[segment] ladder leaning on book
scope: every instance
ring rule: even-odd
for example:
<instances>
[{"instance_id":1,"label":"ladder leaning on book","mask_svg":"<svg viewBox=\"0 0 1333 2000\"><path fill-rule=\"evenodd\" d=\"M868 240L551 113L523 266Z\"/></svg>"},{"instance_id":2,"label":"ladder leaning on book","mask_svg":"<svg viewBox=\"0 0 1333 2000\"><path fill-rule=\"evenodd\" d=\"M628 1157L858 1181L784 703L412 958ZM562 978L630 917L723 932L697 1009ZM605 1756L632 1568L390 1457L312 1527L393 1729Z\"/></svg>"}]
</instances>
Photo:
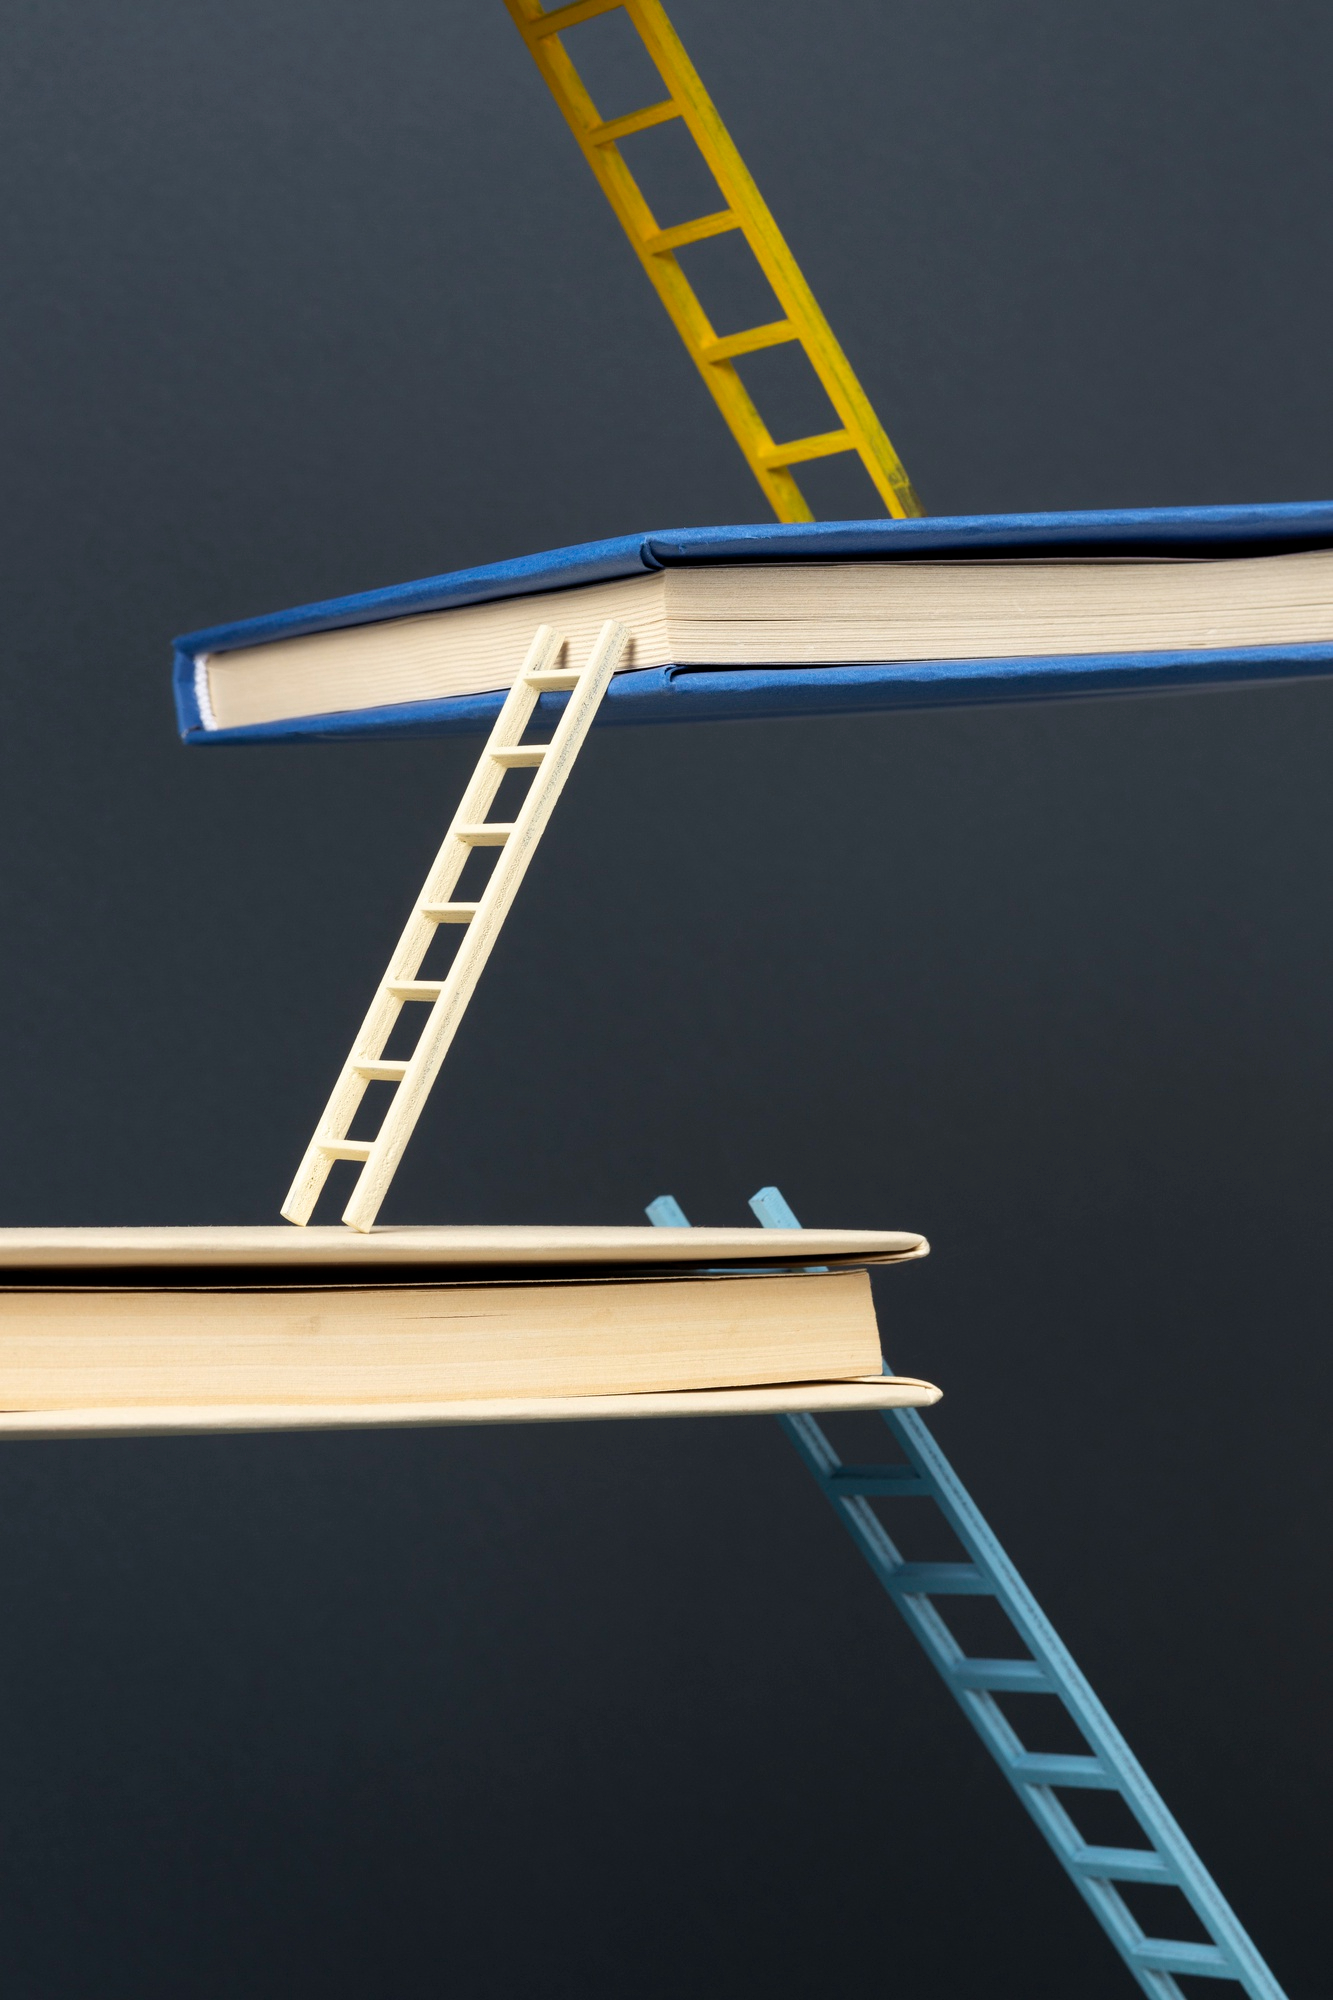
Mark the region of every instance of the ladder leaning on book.
<instances>
[{"instance_id":1,"label":"ladder leaning on book","mask_svg":"<svg viewBox=\"0 0 1333 2000\"><path fill-rule=\"evenodd\" d=\"M890 515L901 519L924 511L901 461L662 5L662 0L573 0L544 10L537 0L504 1L593 173L779 521L804 523L815 518L792 467L845 454L857 455ZM625 18L664 86L666 97L621 116L603 117L561 36L611 13ZM684 126L718 190L719 208L663 228L624 156L622 141L677 120ZM720 335L678 258L680 249L733 232L742 238L775 296L779 318ZM786 344L803 352L838 422L829 430L785 441L774 438L736 367L737 361Z\"/></svg>"},{"instance_id":2,"label":"ladder leaning on book","mask_svg":"<svg viewBox=\"0 0 1333 2000\"><path fill-rule=\"evenodd\" d=\"M1176 1975L1232 1982L1251 2000L1285 2000L1282 1989L934 1439L918 1409L879 1411L902 1451L900 1461L873 1465L846 1465L812 1414L785 1415L778 1418L838 1516L1149 2000L1186 2000ZM933 1501L969 1560L925 1563L904 1560L870 1503L891 1498ZM1015 1637L1015 1657L988 1659L966 1655L933 1599L961 1595L990 1597L1004 1614ZM1077 1755L1030 1752L995 1697L1022 1693L1058 1699L1087 1747ZM1143 1834L1145 1847L1089 1845L1057 1793L1064 1790L1118 1793ZM1120 1893L1119 1884L1148 1884L1179 1891L1210 1940L1206 1943L1149 1936ZM766 1187L749 1202L762 1226L790 1229L801 1226L777 1187ZM688 1220L675 1198L663 1195L648 1207L649 1220L660 1227L688 1227Z\"/></svg>"},{"instance_id":3,"label":"ladder leaning on book","mask_svg":"<svg viewBox=\"0 0 1333 2000\"><path fill-rule=\"evenodd\" d=\"M540 626L499 715L281 1208L284 1218L299 1225L308 1223L335 1160L355 1161L362 1167L342 1220L360 1231L370 1230L513 900L628 640L625 626L607 621L582 668L559 662L564 643L548 624ZM351 1126L371 1082L390 1083L395 1094L374 1138L351 1138ZM445 977L425 980L418 975L440 925L466 926L464 939ZM487 885L476 901L452 900L465 866L478 846L502 850ZM386 1058L385 1050L405 1005L426 1002L431 1010L409 1058ZM490 821L486 817L508 772L529 771L531 786L513 822ZM523 742L542 694L568 691L568 701L548 744Z\"/></svg>"}]
</instances>

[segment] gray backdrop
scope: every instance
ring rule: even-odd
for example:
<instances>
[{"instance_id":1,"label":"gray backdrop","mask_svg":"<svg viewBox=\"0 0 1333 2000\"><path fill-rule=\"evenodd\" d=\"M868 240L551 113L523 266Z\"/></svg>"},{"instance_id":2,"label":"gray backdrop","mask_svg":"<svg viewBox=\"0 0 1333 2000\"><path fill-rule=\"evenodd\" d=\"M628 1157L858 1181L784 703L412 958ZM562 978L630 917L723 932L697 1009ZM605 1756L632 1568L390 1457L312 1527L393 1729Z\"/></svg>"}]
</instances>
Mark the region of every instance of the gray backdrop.
<instances>
[{"instance_id":1,"label":"gray backdrop","mask_svg":"<svg viewBox=\"0 0 1333 2000\"><path fill-rule=\"evenodd\" d=\"M807 1222L922 1227L936 1254L880 1288L888 1352L948 1389L935 1425L1068 1641L1293 1993L1333 1993L1323 1935L1329 1770L1326 1607L1333 685L995 711L598 733L583 758L385 1213L401 1219L628 1222L670 1188L698 1221L742 1222L749 1192L777 1180ZM187 753L173 736L166 643L174 630L633 528L764 518L757 494L497 0L14 2L3 63L4 475L4 1223L269 1221L476 751L476 741ZM775 1424L749 1423L5 1446L0 1453L0 1875L10 1996L807 1995L1126 1995L1130 1982L811 1487ZM1311 0L1130 0L1112 10L1034 0L672 0L680 30L932 511L1329 497L1329 10Z\"/></svg>"}]
</instances>

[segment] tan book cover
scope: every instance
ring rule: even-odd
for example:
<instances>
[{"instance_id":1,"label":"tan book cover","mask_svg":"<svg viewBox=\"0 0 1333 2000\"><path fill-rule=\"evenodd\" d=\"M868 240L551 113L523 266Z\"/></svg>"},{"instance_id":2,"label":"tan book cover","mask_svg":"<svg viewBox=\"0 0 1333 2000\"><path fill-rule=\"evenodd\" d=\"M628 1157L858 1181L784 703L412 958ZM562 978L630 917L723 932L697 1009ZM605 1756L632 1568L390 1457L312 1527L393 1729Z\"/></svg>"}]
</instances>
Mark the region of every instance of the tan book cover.
<instances>
[{"instance_id":1,"label":"tan book cover","mask_svg":"<svg viewBox=\"0 0 1333 2000\"><path fill-rule=\"evenodd\" d=\"M363 1233L335 1225L277 1225L0 1228L0 1272L94 1271L110 1275L118 1271L228 1271L242 1266L309 1282L325 1268L355 1280L357 1274L417 1267L447 1275L479 1270L584 1270L588 1273L681 1268L899 1262L928 1254L926 1239L911 1231L568 1225L382 1225Z\"/></svg>"}]
</instances>

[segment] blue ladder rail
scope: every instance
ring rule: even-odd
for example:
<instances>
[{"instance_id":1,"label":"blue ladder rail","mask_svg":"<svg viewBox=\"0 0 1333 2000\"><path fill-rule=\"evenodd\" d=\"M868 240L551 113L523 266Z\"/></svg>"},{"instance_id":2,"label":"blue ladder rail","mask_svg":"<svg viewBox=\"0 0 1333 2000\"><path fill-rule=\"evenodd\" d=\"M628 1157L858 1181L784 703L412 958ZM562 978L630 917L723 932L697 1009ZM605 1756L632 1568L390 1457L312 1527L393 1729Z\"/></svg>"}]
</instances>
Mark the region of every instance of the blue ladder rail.
<instances>
[{"instance_id":1,"label":"blue ladder rail","mask_svg":"<svg viewBox=\"0 0 1333 2000\"><path fill-rule=\"evenodd\" d=\"M903 1451L906 1463L844 1464L818 1422L807 1413L779 1419L836 1513L1149 2000L1186 2000L1176 1974L1232 1981L1252 2000L1286 2000L1279 1984L915 1409L879 1412ZM871 1506L873 1499L910 1496L933 1501L971 1560L920 1563L905 1561ZM962 1595L991 1597L1006 1615L1022 1650L1013 1658L979 1658L965 1653L933 1599ZM1087 1746L1085 1755L1029 1752L995 1697L1013 1692L1052 1696L1059 1699ZM1184 1895L1210 1940L1207 1944L1146 1935L1116 1885L1132 1882L1174 1887ZM1118 1793L1147 1842L1142 1848L1088 1845L1057 1793L1088 1789ZM765 1227L800 1227L779 1189L766 1187L749 1204ZM648 1206L648 1218L657 1226L690 1226L678 1202L664 1195Z\"/></svg>"}]
</instances>

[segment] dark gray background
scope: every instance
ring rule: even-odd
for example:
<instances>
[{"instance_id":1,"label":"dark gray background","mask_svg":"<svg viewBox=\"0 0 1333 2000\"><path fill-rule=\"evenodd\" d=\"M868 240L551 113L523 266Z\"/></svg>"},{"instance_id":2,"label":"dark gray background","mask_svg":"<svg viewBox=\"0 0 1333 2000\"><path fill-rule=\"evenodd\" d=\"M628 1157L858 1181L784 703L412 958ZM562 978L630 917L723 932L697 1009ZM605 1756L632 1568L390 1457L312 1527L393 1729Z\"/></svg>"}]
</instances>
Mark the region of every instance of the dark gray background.
<instances>
[{"instance_id":1,"label":"dark gray background","mask_svg":"<svg viewBox=\"0 0 1333 2000\"><path fill-rule=\"evenodd\" d=\"M632 1222L666 1188L700 1221L742 1222L749 1192L776 1179L807 1222L923 1227L936 1254L881 1286L889 1354L947 1386L936 1430L1292 1993L1333 1993L1326 1942L1329 1151L1333 1130L1333 685L1039 708L594 735L385 1212L393 1218ZM269 1221L469 766L476 741L187 753L173 738L166 644L173 630L636 527L764 518L759 498L497 1L13 3L2 69L4 344L3 1222ZM0 1451L0 1866L7 1996L791 1995L1126 1995L1126 1976L768 1422L10 1446ZM1112 9L1018 0L673 0L681 31L932 512L1329 496L1329 10L1313 1L1131 0Z\"/></svg>"}]
</instances>

